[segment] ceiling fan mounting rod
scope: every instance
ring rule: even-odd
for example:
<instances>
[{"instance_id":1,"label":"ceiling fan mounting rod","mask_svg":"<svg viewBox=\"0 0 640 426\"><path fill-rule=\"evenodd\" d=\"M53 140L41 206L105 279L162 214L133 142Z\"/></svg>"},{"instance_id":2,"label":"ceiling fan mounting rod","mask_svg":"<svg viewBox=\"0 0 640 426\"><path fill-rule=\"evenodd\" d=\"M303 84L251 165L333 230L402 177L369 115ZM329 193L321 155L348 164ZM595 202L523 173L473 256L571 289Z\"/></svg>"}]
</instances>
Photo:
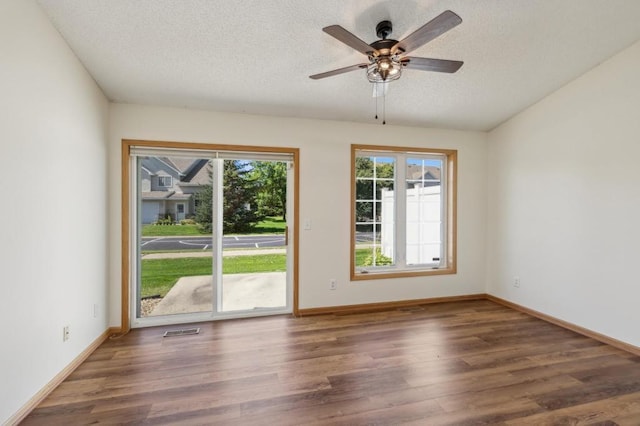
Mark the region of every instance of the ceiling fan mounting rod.
<instances>
[{"instance_id":1,"label":"ceiling fan mounting rod","mask_svg":"<svg viewBox=\"0 0 640 426\"><path fill-rule=\"evenodd\" d=\"M392 33L392 25L391 21L386 20L378 23L376 27L376 35L380 38L384 40L385 39Z\"/></svg>"}]
</instances>

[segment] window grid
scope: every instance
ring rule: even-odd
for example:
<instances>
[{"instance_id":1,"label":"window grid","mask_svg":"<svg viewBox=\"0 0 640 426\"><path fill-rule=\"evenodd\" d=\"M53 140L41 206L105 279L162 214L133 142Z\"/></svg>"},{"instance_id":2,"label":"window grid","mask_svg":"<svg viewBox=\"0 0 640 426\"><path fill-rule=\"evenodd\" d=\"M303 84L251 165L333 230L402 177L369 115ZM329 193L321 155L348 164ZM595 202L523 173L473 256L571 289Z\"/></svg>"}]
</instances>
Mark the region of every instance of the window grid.
<instances>
[{"instance_id":1,"label":"window grid","mask_svg":"<svg viewBox=\"0 0 640 426\"><path fill-rule=\"evenodd\" d=\"M376 267L379 259L376 254L378 250L382 250L382 236L383 224L381 218L382 214L381 207L383 202L382 195L383 191L389 187L393 188L395 182L396 158L388 156L381 157L366 155L359 156L359 158L371 161L371 176L356 176L356 183L371 182L371 198L356 198L356 203L366 203L371 205L371 210L370 221L355 221L356 226L367 227L371 227L371 237L366 239L371 244L371 257L372 267ZM388 177L379 176L379 166L384 166L392 165L393 177ZM394 250L382 254L391 259L392 264L395 262ZM394 200L393 205L396 205ZM395 214L391 217L394 218Z\"/></svg>"}]
</instances>

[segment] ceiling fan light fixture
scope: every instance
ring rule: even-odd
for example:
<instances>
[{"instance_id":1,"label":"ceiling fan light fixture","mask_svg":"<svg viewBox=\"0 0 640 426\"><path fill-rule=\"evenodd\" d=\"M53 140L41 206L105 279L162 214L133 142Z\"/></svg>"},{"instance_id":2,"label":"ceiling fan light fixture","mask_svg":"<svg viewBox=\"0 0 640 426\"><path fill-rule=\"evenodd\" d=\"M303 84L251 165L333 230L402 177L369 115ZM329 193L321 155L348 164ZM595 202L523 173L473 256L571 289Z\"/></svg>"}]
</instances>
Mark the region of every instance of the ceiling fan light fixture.
<instances>
[{"instance_id":1,"label":"ceiling fan light fixture","mask_svg":"<svg viewBox=\"0 0 640 426\"><path fill-rule=\"evenodd\" d=\"M375 59L372 63L367 66L367 77L370 83L379 83L393 81L400 78L402 69L402 64L398 58L392 57L384 57Z\"/></svg>"}]
</instances>

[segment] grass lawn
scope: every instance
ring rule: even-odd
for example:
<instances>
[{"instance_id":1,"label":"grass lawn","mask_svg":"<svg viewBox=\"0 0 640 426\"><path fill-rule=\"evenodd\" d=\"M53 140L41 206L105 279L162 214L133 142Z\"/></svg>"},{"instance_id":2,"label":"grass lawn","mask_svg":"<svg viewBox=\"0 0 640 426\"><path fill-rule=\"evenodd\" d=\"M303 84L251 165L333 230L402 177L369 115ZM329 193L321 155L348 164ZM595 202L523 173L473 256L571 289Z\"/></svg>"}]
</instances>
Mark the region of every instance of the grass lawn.
<instances>
[{"instance_id":1,"label":"grass lawn","mask_svg":"<svg viewBox=\"0 0 640 426\"><path fill-rule=\"evenodd\" d=\"M193 258L147 259L142 259L142 284L141 297L156 295L164 297L180 277L188 276L207 275L212 275L212 257L207 257ZM253 255L229 257L225 257L223 263L223 274L286 271L286 254L272 254L270 255Z\"/></svg>"},{"instance_id":2,"label":"grass lawn","mask_svg":"<svg viewBox=\"0 0 640 426\"><path fill-rule=\"evenodd\" d=\"M142 237L155 236L195 236L210 235L212 234L201 233L197 225L156 225L148 224L142 227ZM284 233L286 225L285 221L280 217L268 217L256 225L255 229L247 234L280 234Z\"/></svg>"},{"instance_id":3,"label":"grass lawn","mask_svg":"<svg viewBox=\"0 0 640 426\"><path fill-rule=\"evenodd\" d=\"M149 224L147 225L143 225L142 232L142 236L187 236L194 235L196 236L205 235L200 232L197 225L155 225Z\"/></svg>"},{"instance_id":4,"label":"grass lawn","mask_svg":"<svg viewBox=\"0 0 640 426\"><path fill-rule=\"evenodd\" d=\"M286 222L280 217L267 217L256 225L256 229L250 233L262 234L269 233L280 234L285 232Z\"/></svg>"}]
</instances>

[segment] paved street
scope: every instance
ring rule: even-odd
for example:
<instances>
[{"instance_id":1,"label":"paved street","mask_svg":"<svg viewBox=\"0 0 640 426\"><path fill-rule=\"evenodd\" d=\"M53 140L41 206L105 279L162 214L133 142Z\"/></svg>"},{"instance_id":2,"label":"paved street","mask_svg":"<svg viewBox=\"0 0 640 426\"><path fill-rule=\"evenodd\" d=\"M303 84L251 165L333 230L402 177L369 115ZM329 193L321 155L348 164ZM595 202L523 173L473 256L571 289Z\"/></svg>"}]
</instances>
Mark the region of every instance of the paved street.
<instances>
[{"instance_id":1,"label":"paved street","mask_svg":"<svg viewBox=\"0 0 640 426\"><path fill-rule=\"evenodd\" d=\"M197 236L191 237L184 236L182 237L143 237L141 246L142 250L148 251L165 250L207 250L211 249L212 240L211 237L201 237ZM233 236L223 237L223 249L248 248L257 248L280 247L284 246L284 235L241 235Z\"/></svg>"},{"instance_id":2,"label":"paved street","mask_svg":"<svg viewBox=\"0 0 640 426\"><path fill-rule=\"evenodd\" d=\"M212 240L210 236L181 236L179 237L142 237L141 249L145 251L172 251L195 250L211 250ZM244 249L267 248L284 247L284 235L239 235L237 236L227 236L223 237L223 249ZM373 234L365 232L357 232L356 237L356 243L369 243L373 241Z\"/></svg>"}]
</instances>

